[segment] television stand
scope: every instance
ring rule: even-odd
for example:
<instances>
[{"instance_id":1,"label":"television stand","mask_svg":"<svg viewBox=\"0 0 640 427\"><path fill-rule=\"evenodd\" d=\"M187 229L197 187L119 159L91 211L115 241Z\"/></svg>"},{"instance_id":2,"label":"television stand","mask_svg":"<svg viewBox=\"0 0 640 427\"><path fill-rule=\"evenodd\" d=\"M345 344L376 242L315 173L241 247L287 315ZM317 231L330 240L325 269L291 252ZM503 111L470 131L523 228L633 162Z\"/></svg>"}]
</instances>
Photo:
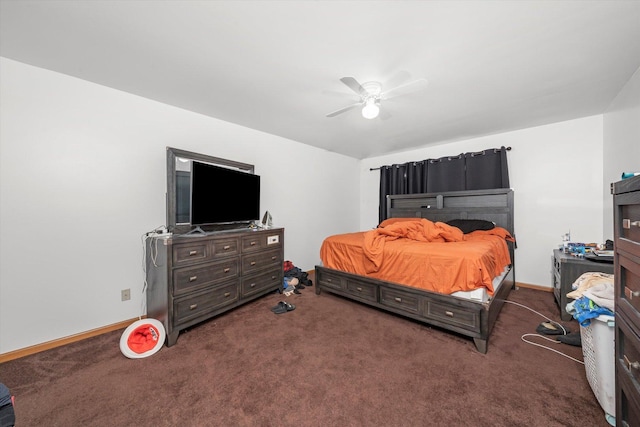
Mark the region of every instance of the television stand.
<instances>
[{"instance_id":1,"label":"television stand","mask_svg":"<svg viewBox=\"0 0 640 427\"><path fill-rule=\"evenodd\" d=\"M196 226L195 228L184 234L186 235L190 235L198 233L198 234L207 235L207 231L206 233L200 226Z\"/></svg>"},{"instance_id":2,"label":"television stand","mask_svg":"<svg viewBox=\"0 0 640 427\"><path fill-rule=\"evenodd\" d=\"M244 230L226 233L192 234L189 238L179 239L180 235L164 238L148 238L145 243L146 259L145 263L147 284L146 295L148 317L161 321L165 328L168 347L175 344L181 331L276 290L282 291L284 276L283 266L284 256L284 228L248 232Z\"/></svg>"}]
</instances>

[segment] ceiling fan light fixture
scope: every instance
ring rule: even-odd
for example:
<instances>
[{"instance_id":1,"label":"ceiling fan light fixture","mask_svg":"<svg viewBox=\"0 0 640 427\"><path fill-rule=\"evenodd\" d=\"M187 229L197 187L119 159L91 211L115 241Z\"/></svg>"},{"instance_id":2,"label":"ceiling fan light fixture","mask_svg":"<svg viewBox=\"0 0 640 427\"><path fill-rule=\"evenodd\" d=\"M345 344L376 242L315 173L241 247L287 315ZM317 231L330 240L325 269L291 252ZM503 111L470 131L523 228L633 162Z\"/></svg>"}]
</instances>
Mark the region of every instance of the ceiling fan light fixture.
<instances>
[{"instance_id":1,"label":"ceiling fan light fixture","mask_svg":"<svg viewBox=\"0 0 640 427\"><path fill-rule=\"evenodd\" d=\"M373 119L377 117L379 113L379 107L377 104L376 99L371 97L366 100L362 112L363 117L367 119Z\"/></svg>"}]
</instances>

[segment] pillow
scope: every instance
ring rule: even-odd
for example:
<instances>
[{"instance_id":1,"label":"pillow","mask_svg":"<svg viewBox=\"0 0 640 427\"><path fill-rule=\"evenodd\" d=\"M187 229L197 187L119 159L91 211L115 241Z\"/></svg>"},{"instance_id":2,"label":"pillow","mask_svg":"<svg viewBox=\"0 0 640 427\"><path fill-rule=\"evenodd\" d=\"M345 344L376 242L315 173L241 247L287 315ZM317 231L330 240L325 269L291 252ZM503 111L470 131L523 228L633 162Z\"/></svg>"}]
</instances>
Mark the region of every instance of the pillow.
<instances>
[{"instance_id":1,"label":"pillow","mask_svg":"<svg viewBox=\"0 0 640 427\"><path fill-rule=\"evenodd\" d=\"M495 228L495 223L486 220L474 219L455 219L453 220L446 221L446 224L458 228L465 234L478 230L491 230Z\"/></svg>"}]
</instances>

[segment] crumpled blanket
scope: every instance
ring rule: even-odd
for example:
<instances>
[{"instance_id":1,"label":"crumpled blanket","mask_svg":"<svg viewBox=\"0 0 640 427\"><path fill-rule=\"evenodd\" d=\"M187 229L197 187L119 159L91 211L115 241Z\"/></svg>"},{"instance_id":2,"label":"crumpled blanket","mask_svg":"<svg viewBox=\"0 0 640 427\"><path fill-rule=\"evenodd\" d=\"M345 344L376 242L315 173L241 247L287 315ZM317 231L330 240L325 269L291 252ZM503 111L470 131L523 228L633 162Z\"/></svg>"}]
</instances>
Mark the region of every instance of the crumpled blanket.
<instances>
[{"instance_id":1,"label":"crumpled blanket","mask_svg":"<svg viewBox=\"0 0 640 427\"><path fill-rule=\"evenodd\" d=\"M583 296L588 298L594 302L599 306L607 308L612 311L615 312L614 295L614 284L609 282L605 283L601 283L592 287L588 289L584 292Z\"/></svg>"},{"instance_id":2,"label":"crumpled blanket","mask_svg":"<svg viewBox=\"0 0 640 427\"><path fill-rule=\"evenodd\" d=\"M383 227L379 227L369 231L364 234L364 244L363 249L366 260L365 266L367 273L372 273L378 271L383 261L383 257L384 247L386 242L402 238L425 242L458 242L464 240L464 235L460 229L441 222L434 222L424 219L414 221L398 222Z\"/></svg>"},{"instance_id":3,"label":"crumpled blanket","mask_svg":"<svg viewBox=\"0 0 640 427\"><path fill-rule=\"evenodd\" d=\"M590 288L607 282L613 286L614 280L614 275L600 272L587 272L577 278L572 285L573 292L566 293L568 298L575 299L582 297L585 291Z\"/></svg>"}]
</instances>

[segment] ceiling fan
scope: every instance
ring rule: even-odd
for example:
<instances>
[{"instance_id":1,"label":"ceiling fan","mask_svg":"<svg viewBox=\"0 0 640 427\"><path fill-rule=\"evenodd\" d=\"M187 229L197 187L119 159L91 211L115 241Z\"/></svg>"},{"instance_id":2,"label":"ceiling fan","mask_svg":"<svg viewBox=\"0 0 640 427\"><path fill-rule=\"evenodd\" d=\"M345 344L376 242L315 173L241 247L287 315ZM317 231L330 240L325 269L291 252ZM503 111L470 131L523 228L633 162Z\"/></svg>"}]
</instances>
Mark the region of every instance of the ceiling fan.
<instances>
[{"instance_id":1,"label":"ceiling fan","mask_svg":"<svg viewBox=\"0 0 640 427\"><path fill-rule=\"evenodd\" d=\"M375 81L371 81L360 84L354 77L343 77L340 80L360 97L360 101L327 114L326 117L333 117L355 108L362 107L362 116L368 119L373 119L379 116L380 110L380 101L411 93L426 88L428 81L425 79L420 79L409 82L384 91L383 92L381 83Z\"/></svg>"}]
</instances>

